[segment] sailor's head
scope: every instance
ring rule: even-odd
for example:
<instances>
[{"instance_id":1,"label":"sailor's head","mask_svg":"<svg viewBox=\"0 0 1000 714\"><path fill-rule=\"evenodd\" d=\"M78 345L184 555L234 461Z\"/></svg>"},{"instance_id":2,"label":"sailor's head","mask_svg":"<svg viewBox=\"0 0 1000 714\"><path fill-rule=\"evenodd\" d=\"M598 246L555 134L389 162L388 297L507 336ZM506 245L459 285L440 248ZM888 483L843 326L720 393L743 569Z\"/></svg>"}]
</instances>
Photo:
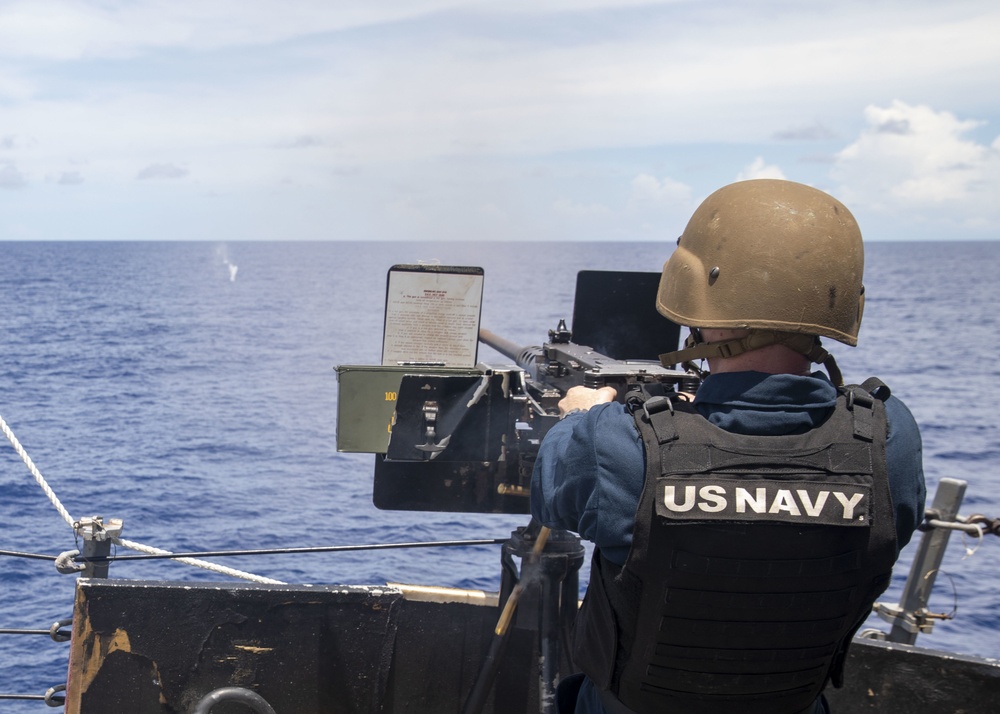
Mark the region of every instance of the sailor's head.
<instances>
[{"instance_id":1,"label":"sailor's head","mask_svg":"<svg viewBox=\"0 0 1000 714\"><path fill-rule=\"evenodd\" d=\"M696 209L664 268L657 297L657 310L673 322L693 328L714 328L745 330L767 344L786 343L803 354L821 335L856 346L864 305L862 234L852 214L841 202L824 192L805 185L784 180L762 179L733 183L713 193Z\"/></svg>"}]
</instances>

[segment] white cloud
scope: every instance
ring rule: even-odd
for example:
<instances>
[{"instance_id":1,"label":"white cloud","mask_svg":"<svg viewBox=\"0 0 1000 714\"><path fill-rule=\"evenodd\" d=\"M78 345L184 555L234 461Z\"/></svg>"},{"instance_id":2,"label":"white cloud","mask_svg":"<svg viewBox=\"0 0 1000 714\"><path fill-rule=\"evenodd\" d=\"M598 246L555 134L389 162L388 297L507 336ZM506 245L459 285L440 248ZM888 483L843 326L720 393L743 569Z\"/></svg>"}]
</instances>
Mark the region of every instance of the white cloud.
<instances>
[{"instance_id":1,"label":"white cloud","mask_svg":"<svg viewBox=\"0 0 1000 714\"><path fill-rule=\"evenodd\" d=\"M551 208L560 216L565 218L585 220L610 217L613 212L608 206L600 203L586 203L574 201L568 198L563 197L556 200Z\"/></svg>"},{"instance_id":2,"label":"white cloud","mask_svg":"<svg viewBox=\"0 0 1000 714\"><path fill-rule=\"evenodd\" d=\"M0 189L19 189L27 186L27 180L23 173L12 163L7 162L0 164Z\"/></svg>"},{"instance_id":3,"label":"white cloud","mask_svg":"<svg viewBox=\"0 0 1000 714\"><path fill-rule=\"evenodd\" d=\"M509 225L511 221L509 213L495 203L486 203L479 206L479 212L483 219L494 225Z\"/></svg>"},{"instance_id":4,"label":"white cloud","mask_svg":"<svg viewBox=\"0 0 1000 714\"><path fill-rule=\"evenodd\" d=\"M78 185L83 183L84 179L81 173L77 171L67 171L62 173L61 173L57 180L58 185Z\"/></svg>"},{"instance_id":5,"label":"white cloud","mask_svg":"<svg viewBox=\"0 0 1000 714\"><path fill-rule=\"evenodd\" d=\"M643 173L636 176L631 183L631 191L626 209L631 213L646 211L651 209L685 207L690 206L692 198L692 191L689 185L666 176L661 180L652 175Z\"/></svg>"},{"instance_id":6,"label":"white cloud","mask_svg":"<svg viewBox=\"0 0 1000 714\"><path fill-rule=\"evenodd\" d=\"M323 146L325 143L321 137L309 135L302 135L290 140L278 142L274 147L282 149L298 149L318 147Z\"/></svg>"},{"instance_id":7,"label":"white cloud","mask_svg":"<svg viewBox=\"0 0 1000 714\"><path fill-rule=\"evenodd\" d=\"M0 68L0 100L5 100L10 101L14 100L19 101L29 99L35 91L35 85L24 76L13 71L8 68Z\"/></svg>"},{"instance_id":8,"label":"white cloud","mask_svg":"<svg viewBox=\"0 0 1000 714\"><path fill-rule=\"evenodd\" d=\"M912 105L896 100L887 107L870 106L865 109L866 126L857 139L838 154L833 176L841 183L845 200L885 211L889 210L926 215L936 209L954 209L962 213L966 221L975 222L985 215L998 216L997 198L1000 194L1000 137L990 147L967 136L984 123L980 121L958 118L952 112L940 111L924 105Z\"/></svg>"},{"instance_id":9,"label":"white cloud","mask_svg":"<svg viewBox=\"0 0 1000 714\"><path fill-rule=\"evenodd\" d=\"M0 151L16 151L29 150L35 147L37 143L35 139L26 136L10 134L0 137Z\"/></svg>"},{"instance_id":10,"label":"white cloud","mask_svg":"<svg viewBox=\"0 0 1000 714\"><path fill-rule=\"evenodd\" d=\"M820 122L816 122L809 124L805 124L792 127L777 131L773 134L773 138L780 141L816 141L833 139L837 138L837 134Z\"/></svg>"},{"instance_id":11,"label":"white cloud","mask_svg":"<svg viewBox=\"0 0 1000 714\"><path fill-rule=\"evenodd\" d=\"M792 7L774 23L753 23L768 11L726 2L720 9L689 2L660 2L617 14L613 10L640 2L592 0L585 5L608 23L607 33L594 32L595 22L569 0L547 3L458 0L388 0L384 2L300 0L281 4L238 2L23 0L0 8L0 56L48 56L64 60L134 57L137 63L157 57L142 88L115 84L121 72L75 84L89 108L50 104L10 118L23 126L67 123L46 118L85 115L72 133L54 126L47 138L72 135L99 145L109 120L147 146L194 140L199 148L225 147L248 140L273 146L297 136L325 137L381 161L460 152L546 151L604 146L631 146L673 142L759 140L783 126L819 131L856 111L855 103L844 99L877 68L880 82L931 89L968 75L969 64L996 55L987 11L963 8L948 14L924 3L861 10L852 2L834 12ZM168 76L177 57L181 64L220 60L199 54L252 47L267 71L242 75L237 86L215 86L216 79ZM322 34L380 22L396 43L385 45L376 31L366 45ZM927 58L934 32L963 37L956 51ZM856 22L854 13L880 21L874 28ZM492 16L506 17L502 29L492 30ZM411 29L404 20L431 16ZM25 70L29 84L46 81ZM286 63L295 68L294 76L282 73ZM246 176L240 165L229 176Z\"/></svg>"},{"instance_id":12,"label":"white cloud","mask_svg":"<svg viewBox=\"0 0 1000 714\"><path fill-rule=\"evenodd\" d=\"M995 38L1000 8L994 1L842 0L836 4L681 0L417 0L291 0L279 4L254 0L0 0L0 181L31 194L75 166L86 165L86 185L111 198L136 177L180 179L188 173L177 157L197 167L196 180L173 181L170 192L148 191L148 200L195 201L211 193L230 197L207 210L220 211L242 200L285 220L330 222L332 216L364 235L396 236L419 228L427 236L470 234L482 225L510 225L508 233L579 234L587 224L606 237L673 229L692 210L693 197L706 195L734 177L781 176L819 186L832 185L824 159L859 135L837 158L835 178L862 200L890 211L950 211L986 225L997 212L968 210L996 193L995 153L976 129L938 111L936 131L911 112L877 119L858 134L864 105L906 95L928 105L998 121L1000 102L988 92L1000 70ZM399 201L397 178L420 186L419 200ZM955 165L929 156L943 148ZM64 190L61 201L87 192Z\"/></svg>"},{"instance_id":13,"label":"white cloud","mask_svg":"<svg viewBox=\"0 0 1000 714\"><path fill-rule=\"evenodd\" d=\"M426 226L427 222L427 210L426 201L417 200L413 195L406 195L397 198L385 206L385 209L390 216L399 220L400 224L405 225L415 225Z\"/></svg>"},{"instance_id":14,"label":"white cloud","mask_svg":"<svg viewBox=\"0 0 1000 714\"><path fill-rule=\"evenodd\" d=\"M625 214L619 221L623 234L630 239L645 239L660 240L666 235L675 236L687 221L697 202L693 198L693 188L688 184L667 176L660 179L648 173L641 173L633 178L630 184L630 192L625 208Z\"/></svg>"},{"instance_id":15,"label":"white cloud","mask_svg":"<svg viewBox=\"0 0 1000 714\"><path fill-rule=\"evenodd\" d=\"M155 179L172 179L183 178L189 174L188 170L169 163L159 163L149 165L137 173L136 178L140 180Z\"/></svg>"},{"instance_id":16,"label":"white cloud","mask_svg":"<svg viewBox=\"0 0 1000 714\"><path fill-rule=\"evenodd\" d=\"M767 178L770 179L787 179L784 173L778 166L766 163L763 157L757 156L754 161L737 174L736 181Z\"/></svg>"},{"instance_id":17,"label":"white cloud","mask_svg":"<svg viewBox=\"0 0 1000 714\"><path fill-rule=\"evenodd\" d=\"M246 0L214 0L210 2L175 0L112 0L105 2L78 0L17 0L0 5L0 56L65 60L83 58L124 58L157 49L180 48L203 50L276 43L300 36L396 21L470 3L453 0L381 0L375 3L364 0L348 0L332 3L321 0L286 0L278 6L269 2L250 2Z\"/></svg>"}]
</instances>

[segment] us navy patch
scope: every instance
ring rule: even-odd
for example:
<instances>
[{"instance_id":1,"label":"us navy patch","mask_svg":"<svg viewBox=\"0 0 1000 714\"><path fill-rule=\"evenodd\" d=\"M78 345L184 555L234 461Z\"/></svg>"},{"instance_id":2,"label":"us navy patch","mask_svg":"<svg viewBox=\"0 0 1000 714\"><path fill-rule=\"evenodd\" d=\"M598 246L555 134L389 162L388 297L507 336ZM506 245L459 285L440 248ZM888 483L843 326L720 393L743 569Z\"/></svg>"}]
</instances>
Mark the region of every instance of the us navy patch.
<instances>
[{"instance_id":1,"label":"us navy patch","mask_svg":"<svg viewBox=\"0 0 1000 714\"><path fill-rule=\"evenodd\" d=\"M819 525L869 526L871 518L871 477L863 477L861 482L837 482L806 480L744 478L664 477L657 477L656 495L656 513L663 518L679 521L778 522Z\"/></svg>"}]
</instances>

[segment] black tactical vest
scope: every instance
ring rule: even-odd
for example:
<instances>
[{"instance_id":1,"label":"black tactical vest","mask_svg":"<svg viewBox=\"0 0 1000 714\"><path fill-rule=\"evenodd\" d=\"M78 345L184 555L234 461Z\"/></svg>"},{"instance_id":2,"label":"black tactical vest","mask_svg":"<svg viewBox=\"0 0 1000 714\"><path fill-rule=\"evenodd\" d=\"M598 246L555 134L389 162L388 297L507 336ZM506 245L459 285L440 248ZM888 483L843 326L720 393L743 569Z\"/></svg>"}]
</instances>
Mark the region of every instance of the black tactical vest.
<instances>
[{"instance_id":1,"label":"black tactical vest","mask_svg":"<svg viewBox=\"0 0 1000 714\"><path fill-rule=\"evenodd\" d=\"M634 414L646 448L647 473L628 560L621 569L595 552L589 590L577 622L573 659L600 689L609 690L633 712L791 714L808 710L831 678L838 687L848 644L889 582L898 548L885 459L886 427L884 404L870 395L889 391L872 379L865 386L844 388L831 415L822 425L802 435L748 436L724 432L683 404L656 411L651 400Z\"/></svg>"}]
</instances>

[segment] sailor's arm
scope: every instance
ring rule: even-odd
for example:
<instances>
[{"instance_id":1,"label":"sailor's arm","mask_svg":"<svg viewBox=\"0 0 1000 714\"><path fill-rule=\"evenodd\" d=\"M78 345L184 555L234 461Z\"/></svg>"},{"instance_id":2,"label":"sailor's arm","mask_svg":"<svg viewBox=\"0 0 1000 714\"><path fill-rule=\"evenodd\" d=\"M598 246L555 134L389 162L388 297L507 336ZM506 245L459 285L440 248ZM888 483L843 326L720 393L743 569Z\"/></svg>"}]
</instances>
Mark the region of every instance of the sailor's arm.
<instances>
[{"instance_id":1,"label":"sailor's arm","mask_svg":"<svg viewBox=\"0 0 1000 714\"><path fill-rule=\"evenodd\" d=\"M576 391L567 392L567 416L550 430L541 444L534 469L531 488L531 514L546 526L572 531L600 546L609 557L626 554L631 541L634 515L645 477L644 450L632 417L621 404L604 402L604 395L586 394L602 390ZM583 411L573 412L591 398L602 399Z\"/></svg>"},{"instance_id":2,"label":"sailor's arm","mask_svg":"<svg viewBox=\"0 0 1000 714\"><path fill-rule=\"evenodd\" d=\"M897 533L897 545L900 550L909 542L914 531L923 522L926 494L926 489L922 463L922 441L916 421L904 403L893 395L885 403L888 422L888 435L886 448L889 485L894 508Z\"/></svg>"}]
</instances>

